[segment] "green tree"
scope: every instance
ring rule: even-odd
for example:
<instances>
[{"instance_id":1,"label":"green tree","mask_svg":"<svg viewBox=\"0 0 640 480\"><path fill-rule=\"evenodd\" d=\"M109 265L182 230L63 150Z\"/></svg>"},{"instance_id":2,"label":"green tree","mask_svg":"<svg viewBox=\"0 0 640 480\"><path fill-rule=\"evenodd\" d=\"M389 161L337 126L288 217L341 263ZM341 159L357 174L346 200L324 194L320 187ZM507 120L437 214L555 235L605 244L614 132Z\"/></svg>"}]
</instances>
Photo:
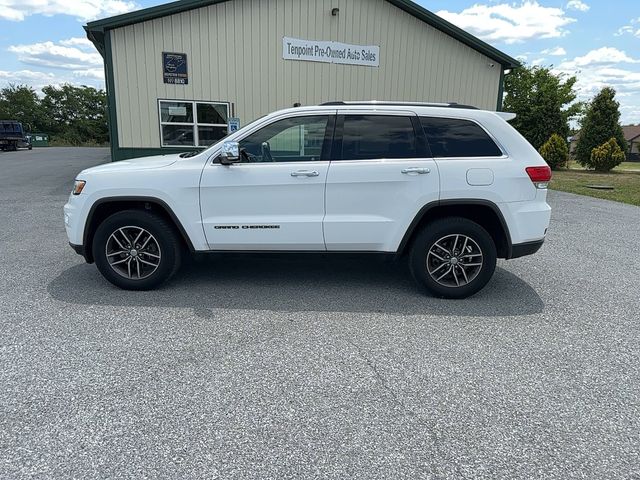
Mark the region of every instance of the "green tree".
<instances>
[{"instance_id":1,"label":"green tree","mask_svg":"<svg viewBox=\"0 0 640 480\"><path fill-rule=\"evenodd\" d=\"M613 136L616 140L618 145L622 150L626 150L626 143L622 129L619 122L620 118L619 102L615 100L615 90L610 87L605 87L595 96L588 106L581 125L580 135L576 147L575 155L578 162L584 166L590 166L591 156L593 149L604 144Z\"/></svg>"},{"instance_id":2,"label":"green tree","mask_svg":"<svg viewBox=\"0 0 640 480\"><path fill-rule=\"evenodd\" d=\"M102 90L98 90L92 87L84 86L79 87L66 84L59 87L49 86L43 88L44 97L42 101L42 108L47 120L47 131L51 133L57 141L74 145L78 145L86 143L93 143L102 144L108 142L108 132L106 116L106 93Z\"/></svg>"},{"instance_id":3,"label":"green tree","mask_svg":"<svg viewBox=\"0 0 640 480\"><path fill-rule=\"evenodd\" d=\"M617 166L625 160L625 154L618 144L616 138L612 138L603 144L594 148L591 153L589 162L587 166L601 172L607 172Z\"/></svg>"},{"instance_id":4,"label":"green tree","mask_svg":"<svg viewBox=\"0 0 640 480\"><path fill-rule=\"evenodd\" d=\"M4 88L0 89L0 120L15 120L21 122L26 129L32 131L37 131L41 129L43 125L43 118L40 99L34 89L25 85L17 85L11 84Z\"/></svg>"},{"instance_id":5,"label":"green tree","mask_svg":"<svg viewBox=\"0 0 640 480\"><path fill-rule=\"evenodd\" d=\"M577 78L553 74L550 69L537 66L530 67L524 66L515 69L505 77L505 95L503 106L504 111L516 113L517 117L510 122L537 150L555 133L566 139L569 135L569 121L580 114L583 105L575 101L577 94L574 88Z\"/></svg>"},{"instance_id":6,"label":"green tree","mask_svg":"<svg viewBox=\"0 0 640 480\"><path fill-rule=\"evenodd\" d=\"M539 151L541 155L552 169L555 169L566 166L569 158L568 146L566 140L557 134L554 133L549 139L548 141L543 144Z\"/></svg>"}]
</instances>

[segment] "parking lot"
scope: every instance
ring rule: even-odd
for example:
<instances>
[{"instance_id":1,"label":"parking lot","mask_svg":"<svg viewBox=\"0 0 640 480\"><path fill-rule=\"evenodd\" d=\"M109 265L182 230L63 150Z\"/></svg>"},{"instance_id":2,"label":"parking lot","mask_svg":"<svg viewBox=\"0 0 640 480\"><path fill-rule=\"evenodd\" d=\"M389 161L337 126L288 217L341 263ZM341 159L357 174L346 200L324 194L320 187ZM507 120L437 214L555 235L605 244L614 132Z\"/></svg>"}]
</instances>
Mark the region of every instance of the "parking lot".
<instances>
[{"instance_id":1,"label":"parking lot","mask_svg":"<svg viewBox=\"0 0 640 480\"><path fill-rule=\"evenodd\" d=\"M640 478L640 208L550 191L553 217L548 240L538 255L500 263L488 288L467 301L433 299L418 291L403 264L358 256L211 256L186 266L169 284L154 292L126 292L115 289L68 247L61 212L77 171L108 160L108 149L48 149L0 153L0 478L360 478L364 479L471 478Z\"/></svg>"}]
</instances>

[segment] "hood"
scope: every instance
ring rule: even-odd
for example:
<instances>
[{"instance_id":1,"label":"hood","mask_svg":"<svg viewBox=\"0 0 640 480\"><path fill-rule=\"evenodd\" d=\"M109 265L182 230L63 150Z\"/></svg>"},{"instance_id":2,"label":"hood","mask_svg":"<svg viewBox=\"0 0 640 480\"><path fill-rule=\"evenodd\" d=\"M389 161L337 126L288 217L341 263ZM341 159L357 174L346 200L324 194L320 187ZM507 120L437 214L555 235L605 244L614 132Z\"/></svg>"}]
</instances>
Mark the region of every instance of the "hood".
<instances>
[{"instance_id":1,"label":"hood","mask_svg":"<svg viewBox=\"0 0 640 480\"><path fill-rule=\"evenodd\" d=\"M103 172L128 171L154 169L166 167L175 163L179 158L180 153L166 155L145 157L109 163L93 167L82 171L79 175L86 174L93 174Z\"/></svg>"}]
</instances>

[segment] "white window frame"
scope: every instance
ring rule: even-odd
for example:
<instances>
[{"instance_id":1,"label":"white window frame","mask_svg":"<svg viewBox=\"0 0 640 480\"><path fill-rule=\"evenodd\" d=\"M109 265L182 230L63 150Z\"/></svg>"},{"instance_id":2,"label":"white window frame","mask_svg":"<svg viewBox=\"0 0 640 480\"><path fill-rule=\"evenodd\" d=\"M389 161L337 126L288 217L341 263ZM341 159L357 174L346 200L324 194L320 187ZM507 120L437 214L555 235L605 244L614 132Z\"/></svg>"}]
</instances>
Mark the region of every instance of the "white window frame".
<instances>
[{"instance_id":1,"label":"white window frame","mask_svg":"<svg viewBox=\"0 0 640 480\"><path fill-rule=\"evenodd\" d=\"M222 105L226 106L227 112L227 118L231 118L231 103L220 101L206 101L177 99L158 99L158 106L160 143L162 148L193 148L206 149L211 146L199 146L199 131L198 127L223 127L228 128L228 124L220 124L200 123L198 120L198 112L197 108L198 104L217 105ZM193 113L194 122L162 122L162 103L174 103L191 104ZM170 125L185 126L190 126L193 130L194 145L170 145L164 143L163 132L163 126L172 126Z\"/></svg>"}]
</instances>

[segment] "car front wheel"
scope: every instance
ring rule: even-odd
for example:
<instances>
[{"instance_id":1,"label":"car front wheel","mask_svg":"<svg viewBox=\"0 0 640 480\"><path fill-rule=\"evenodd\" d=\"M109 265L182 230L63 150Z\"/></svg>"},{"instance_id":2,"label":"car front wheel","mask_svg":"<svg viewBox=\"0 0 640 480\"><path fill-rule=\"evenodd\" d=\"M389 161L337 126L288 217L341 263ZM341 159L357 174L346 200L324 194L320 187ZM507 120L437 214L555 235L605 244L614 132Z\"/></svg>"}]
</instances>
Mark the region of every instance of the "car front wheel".
<instances>
[{"instance_id":1,"label":"car front wheel","mask_svg":"<svg viewBox=\"0 0 640 480\"><path fill-rule=\"evenodd\" d=\"M161 216L145 211L130 210L113 214L100 224L93 239L93 252L96 265L104 277L113 284L123 289L132 290L151 290L167 280L179 269L181 248L179 239L173 227Z\"/></svg>"},{"instance_id":2,"label":"car front wheel","mask_svg":"<svg viewBox=\"0 0 640 480\"><path fill-rule=\"evenodd\" d=\"M427 225L416 237L410 253L410 264L413 275L417 282L439 298L466 298L476 293L486 285L495 271L497 254L495 245L491 236L482 226L468 219L457 217L452 217L435 221Z\"/></svg>"}]
</instances>

